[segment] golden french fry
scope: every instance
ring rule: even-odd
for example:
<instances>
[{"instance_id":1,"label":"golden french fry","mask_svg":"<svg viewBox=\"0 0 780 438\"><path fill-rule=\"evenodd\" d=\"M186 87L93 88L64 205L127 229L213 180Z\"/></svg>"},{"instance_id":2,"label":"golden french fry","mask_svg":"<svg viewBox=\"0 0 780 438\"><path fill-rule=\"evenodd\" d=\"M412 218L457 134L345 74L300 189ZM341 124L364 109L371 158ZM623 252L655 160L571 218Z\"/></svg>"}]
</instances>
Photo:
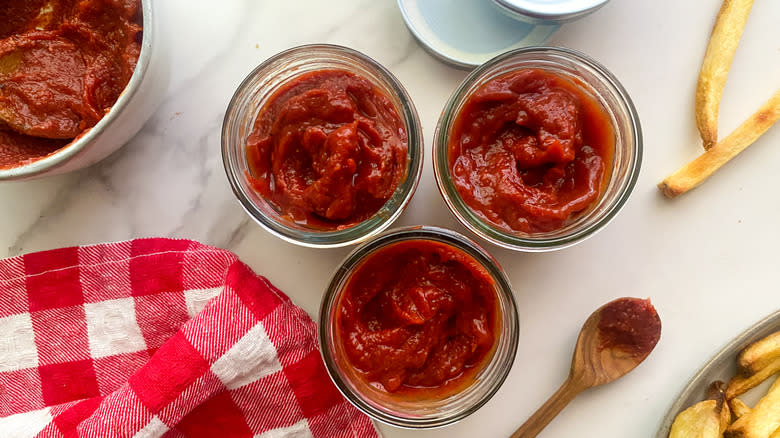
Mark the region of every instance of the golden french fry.
<instances>
[{"instance_id":1,"label":"golden french fry","mask_svg":"<svg viewBox=\"0 0 780 438\"><path fill-rule=\"evenodd\" d=\"M733 132L710 149L659 183L658 187L667 197L673 198L697 186L727 162L755 141L775 123L780 117L780 89L775 94Z\"/></svg>"},{"instance_id":2,"label":"golden french fry","mask_svg":"<svg viewBox=\"0 0 780 438\"><path fill-rule=\"evenodd\" d=\"M717 142L718 116L719 106L731 64L753 4L753 0L724 0L715 22L704 58L697 85L695 105L696 122L703 142L704 148L708 150Z\"/></svg>"},{"instance_id":3,"label":"golden french fry","mask_svg":"<svg viewBox=\"0 0 780 438\"><path fill-rule=\"evenodd\" d=\"M780 371L780 358L778 358L754 374L744 375L739 374L735 376L728 382L725 393L727 399L731 399L740 395L757 386L770 377Z\"/></svg>"},{"instance_id":4,"label":"golden french fry","mask_svg":"<svg viewBox=\"0 0 780 438\"><path fill-rule=\"evenodd\" d=\"M780 428L779 428L768 438L780 438Z\"/></svg>"},{"instance_id":5,"label":"golden french fry","mask_svg":"<svg viewBox=\"0 0 780 438\"><path fill-rule=\"evenodd\" d=\"M735 397L727 401L729 406L735 417L739 418L750 412L751 408L744 403L740 398Z\"/></svg>"},{"instance_id":6,"label":"golden french fry","mask_svg":"<svg viewBox=\"0 0 780 438\"><path fill-rule=\"evenodd\" d=\"M764 338L753 343L748 346L739 354L737 363L741 374L752 374L757 372L771 363L780 357L780 331L769 335Z\"/></svg>"},{"instance_id":7,"label":"golden french fry","mask_svg":"<svg viewBox=\"0 0 780 438\"><path fill-rule=\"evenodd\" d=\"M721 436L720 427L720 411L717 400L705 400L694 405L679 413L675 419L670 431L669 438L718 438Z\"/></svg>"},{"instance_id":8,"label":"golden french fry","mask_svg":"<svg viewBox=\"0 0 780 438\"><path fill-rule=\"evenodd\" d=\"M776 380L768 392L756 405L752 410L735 421L724 433L724 438L769 438L780 426L780 380Z\"/></svg>"},{"instance_id":9,"label":"golden french fry","mask_svg":"<svg viewBox=\"0 0 780 438\"><path fill-rule=\"evenodd\" d=\"M721 433L730 425L731 419L731 413L725 397L725 384L721 381L714 381L709 386L707 394L707 399L716 401L716 409L719 415L719 430Z\"/></svg>"},{"instance_id":10,"label":"golden french fry","mask_svg":"<svg viewBox=\"0 0 780 438\"><path fill-rule=\"evenodd\" d=\"M707 399L715 400L721 402L723 401L724 397L724 393L725 385L723 381L712 381L707 390Z\"/></svg>"},{"instance_id":11,"label":"golden french fry","mask_svg":"<svg viewBox=\"0 0 780 438\"><path fill-rule=\"evenodd\" d=\"M726 401L724 397L720 405L721 407L719 411L719 431L722 435L730 425L732 421L732 415L729 404Z\"/></svg>"}]
</instances>

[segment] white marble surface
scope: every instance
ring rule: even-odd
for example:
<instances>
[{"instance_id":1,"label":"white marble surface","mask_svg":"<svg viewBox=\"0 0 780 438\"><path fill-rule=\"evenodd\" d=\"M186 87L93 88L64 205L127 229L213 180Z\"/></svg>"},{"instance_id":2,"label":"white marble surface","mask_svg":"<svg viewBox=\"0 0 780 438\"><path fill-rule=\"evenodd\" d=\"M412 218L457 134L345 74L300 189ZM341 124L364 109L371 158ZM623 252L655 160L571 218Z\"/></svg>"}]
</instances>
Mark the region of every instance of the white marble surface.
<instances>
[{"instance_id":1,"label":"white marble surface","mask_svg":"<svg viewBox=\"0 0 780 438\"><path fill-rule=\"evenodd\" d=\"M550 43L580 49L605 64L621 79L637 104L645 134L645 160L637 187L621 215L598 235L576 247L549 254L514 253L485 244L509 272L515 291L522 325L516 364L500 392L478 412L455 426L423 433L382 427L387 438L508 436L565 378L576 334L588 313L613 297L628 295L653 298L665 325L661 342L647 362L619 382L582 394L542 433L542 437L598 436L616 438L653 436L668 406L694 371L735 334L780 306L778 290L780 234L780 128L775 128L701 187L673 202L662 198L654 186L661 178L701 152L693 119L693 93L698 70L719 0L614 0L594 15L563 27ZM37 181L0 184L0 257L63 246L153 236L171 236L196 239L235 251L258 272L268 277L311 314L317 313L321 293L331 273L347 250L313 250L296 247L274 238L249 220L233 197L223 172L219 150L220 128L225 108L236 86L253 67L275 52L303 43L324 42L343 44L367 53L388 67L407 87L417 106L424 127L427 153L442 105L466 73L443 65L424 52L406 30L394 0L342 0L324 1L230 0L222 1L159 0L163 46L168 47L171 77L165 101L142 131L122 150L99 165L77 173ZM757 1L737 55L721 108L721 130L725 135L780 86L780 1ZM428 153L425 172L415 198L397 224L433 224L463 230L450 215L436 190Z\"/></svg>"}]
</instances>

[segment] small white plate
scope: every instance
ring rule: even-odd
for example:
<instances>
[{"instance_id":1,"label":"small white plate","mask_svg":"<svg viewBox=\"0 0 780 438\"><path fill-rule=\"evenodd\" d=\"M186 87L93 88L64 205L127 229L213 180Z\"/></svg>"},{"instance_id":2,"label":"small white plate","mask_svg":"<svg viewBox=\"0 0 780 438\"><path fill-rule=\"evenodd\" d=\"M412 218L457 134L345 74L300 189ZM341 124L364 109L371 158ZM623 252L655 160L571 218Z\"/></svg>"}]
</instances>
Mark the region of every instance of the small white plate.
<instances>
[{"instance_id":1,"label":"small white plate","mask_svg":"<svg viewBox=\"0 0 780 438\"><path fill-rule=\"evenodd\" d=\"M458 68L471 69L504 52L518 48L543 44L559 27L558 23L537 25L515 20L503 14L492 0L398 0L399 7L406 23L414 37L435 57Z\"/></svg>"}]
</instances>

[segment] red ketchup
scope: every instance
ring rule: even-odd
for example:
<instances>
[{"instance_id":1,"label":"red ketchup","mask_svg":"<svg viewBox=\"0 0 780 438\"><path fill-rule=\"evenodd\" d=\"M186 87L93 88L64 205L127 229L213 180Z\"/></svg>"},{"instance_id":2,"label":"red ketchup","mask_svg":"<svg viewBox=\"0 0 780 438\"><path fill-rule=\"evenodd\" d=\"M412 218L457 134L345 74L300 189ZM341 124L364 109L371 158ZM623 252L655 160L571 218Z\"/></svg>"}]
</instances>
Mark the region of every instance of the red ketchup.
<instances>
[{"instance_id":1,"label":"red ketchup","mask_svg":"<svg viewBox=\"0 0 780 438\"><path fill-rule=\"evenodd\" d=\"M274 94L260 111L246 146L247 158L250 170L248 177L254 190L275 206L289 220L309 227L330 230L347 228L373 216L387 201L406 177L407 161L407 135L404 123L391 99L365 78L344 70L322 70L307 73L293 79Z\"/></svg>"},{"instance_id":2,"label":"red ketchup","mask_svg":"<svg viewBox=\"0 0 780 438\"><path fill-rule=\"evenodd\" d=\"M15 167L45 157L70 143L96 124L115 103L131 78L141 51L141 23L140 0L106 1L102 0L6 1L0 9L0 168Z\"/></svg>"},{"instance_id":3,"label":"red ketchup","mask_svg":"<svg viewBox=\"0 0 780 438\"><path fill-rule=\"evenodd\" d=\"M600 319L598 327L600 344L600 350L609 349L617 350L634 357L643 357L648 355L653 349L660 338L661 330L661 320L649 299L645 300L634 298L621 298L607 304L600 312Z\"/></svg>"},{"instance_id":4,"label":"red ketchup","mask_svg":"<svg viewBox=\"0 0 780 438\"><path fill-rule=\"evenodd\" d=\"M608 115L601 105L580 86L569 79L541 69L525 69L501 75L482 85L465 101L456 118L449 137L449 163L455 187L466 204L484 220L505 231L525 233L546 232L564 227L598 200L609 178L615 142L614 130Z\"/></svg>"},{"instance_id":5,"label":"red ketchup","mask_svg":"<svg viewBox=\"0 0 780 438\"><path fill-rule=\"evenodd\" d=\"M337 339L343 346L347 361L364 380L378 389L399 395L446 395L467 384L494 351L500 319L493 280L483 266L464 252L447 244L424 240L412 240L392 244L371 254L353 273L343 292L337 316Z\"/></svg>"}]
</instances>

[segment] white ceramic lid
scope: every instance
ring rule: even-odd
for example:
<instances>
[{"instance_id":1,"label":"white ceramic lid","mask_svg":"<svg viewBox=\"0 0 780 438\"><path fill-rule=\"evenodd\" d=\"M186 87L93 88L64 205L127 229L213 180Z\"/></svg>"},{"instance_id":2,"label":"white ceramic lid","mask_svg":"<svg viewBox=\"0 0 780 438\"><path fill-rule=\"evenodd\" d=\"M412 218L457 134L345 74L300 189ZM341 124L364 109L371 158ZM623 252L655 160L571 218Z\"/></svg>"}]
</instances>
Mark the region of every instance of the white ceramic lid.
<instances>
[{"instance_id":1,"label":"white ceramic lid","mask_svg":"<svg viewBox=\"0 0 780 438\"><path fill-rule=\"evenodd\" d=\"M543 24L532 24L515 20L501 13L492 0L398 0L399 7L408 27L417 40L433 55L443 61L460 68L473 68L502 53L517 48L543 44L559 27L557 23Z\"/></svg>"},{"instance_id":2,"label":"white ceramic lid","mask_svg":"<svg viewBox=\"0 0 780 438\"><path fill-rule=\"evenodd\" d=\"M500 6L510 10L518 14L532 18L543 20L568 21L589 13L594 11L605 4L609 0L492 0Z\"/></svg>"}]
</instances>

